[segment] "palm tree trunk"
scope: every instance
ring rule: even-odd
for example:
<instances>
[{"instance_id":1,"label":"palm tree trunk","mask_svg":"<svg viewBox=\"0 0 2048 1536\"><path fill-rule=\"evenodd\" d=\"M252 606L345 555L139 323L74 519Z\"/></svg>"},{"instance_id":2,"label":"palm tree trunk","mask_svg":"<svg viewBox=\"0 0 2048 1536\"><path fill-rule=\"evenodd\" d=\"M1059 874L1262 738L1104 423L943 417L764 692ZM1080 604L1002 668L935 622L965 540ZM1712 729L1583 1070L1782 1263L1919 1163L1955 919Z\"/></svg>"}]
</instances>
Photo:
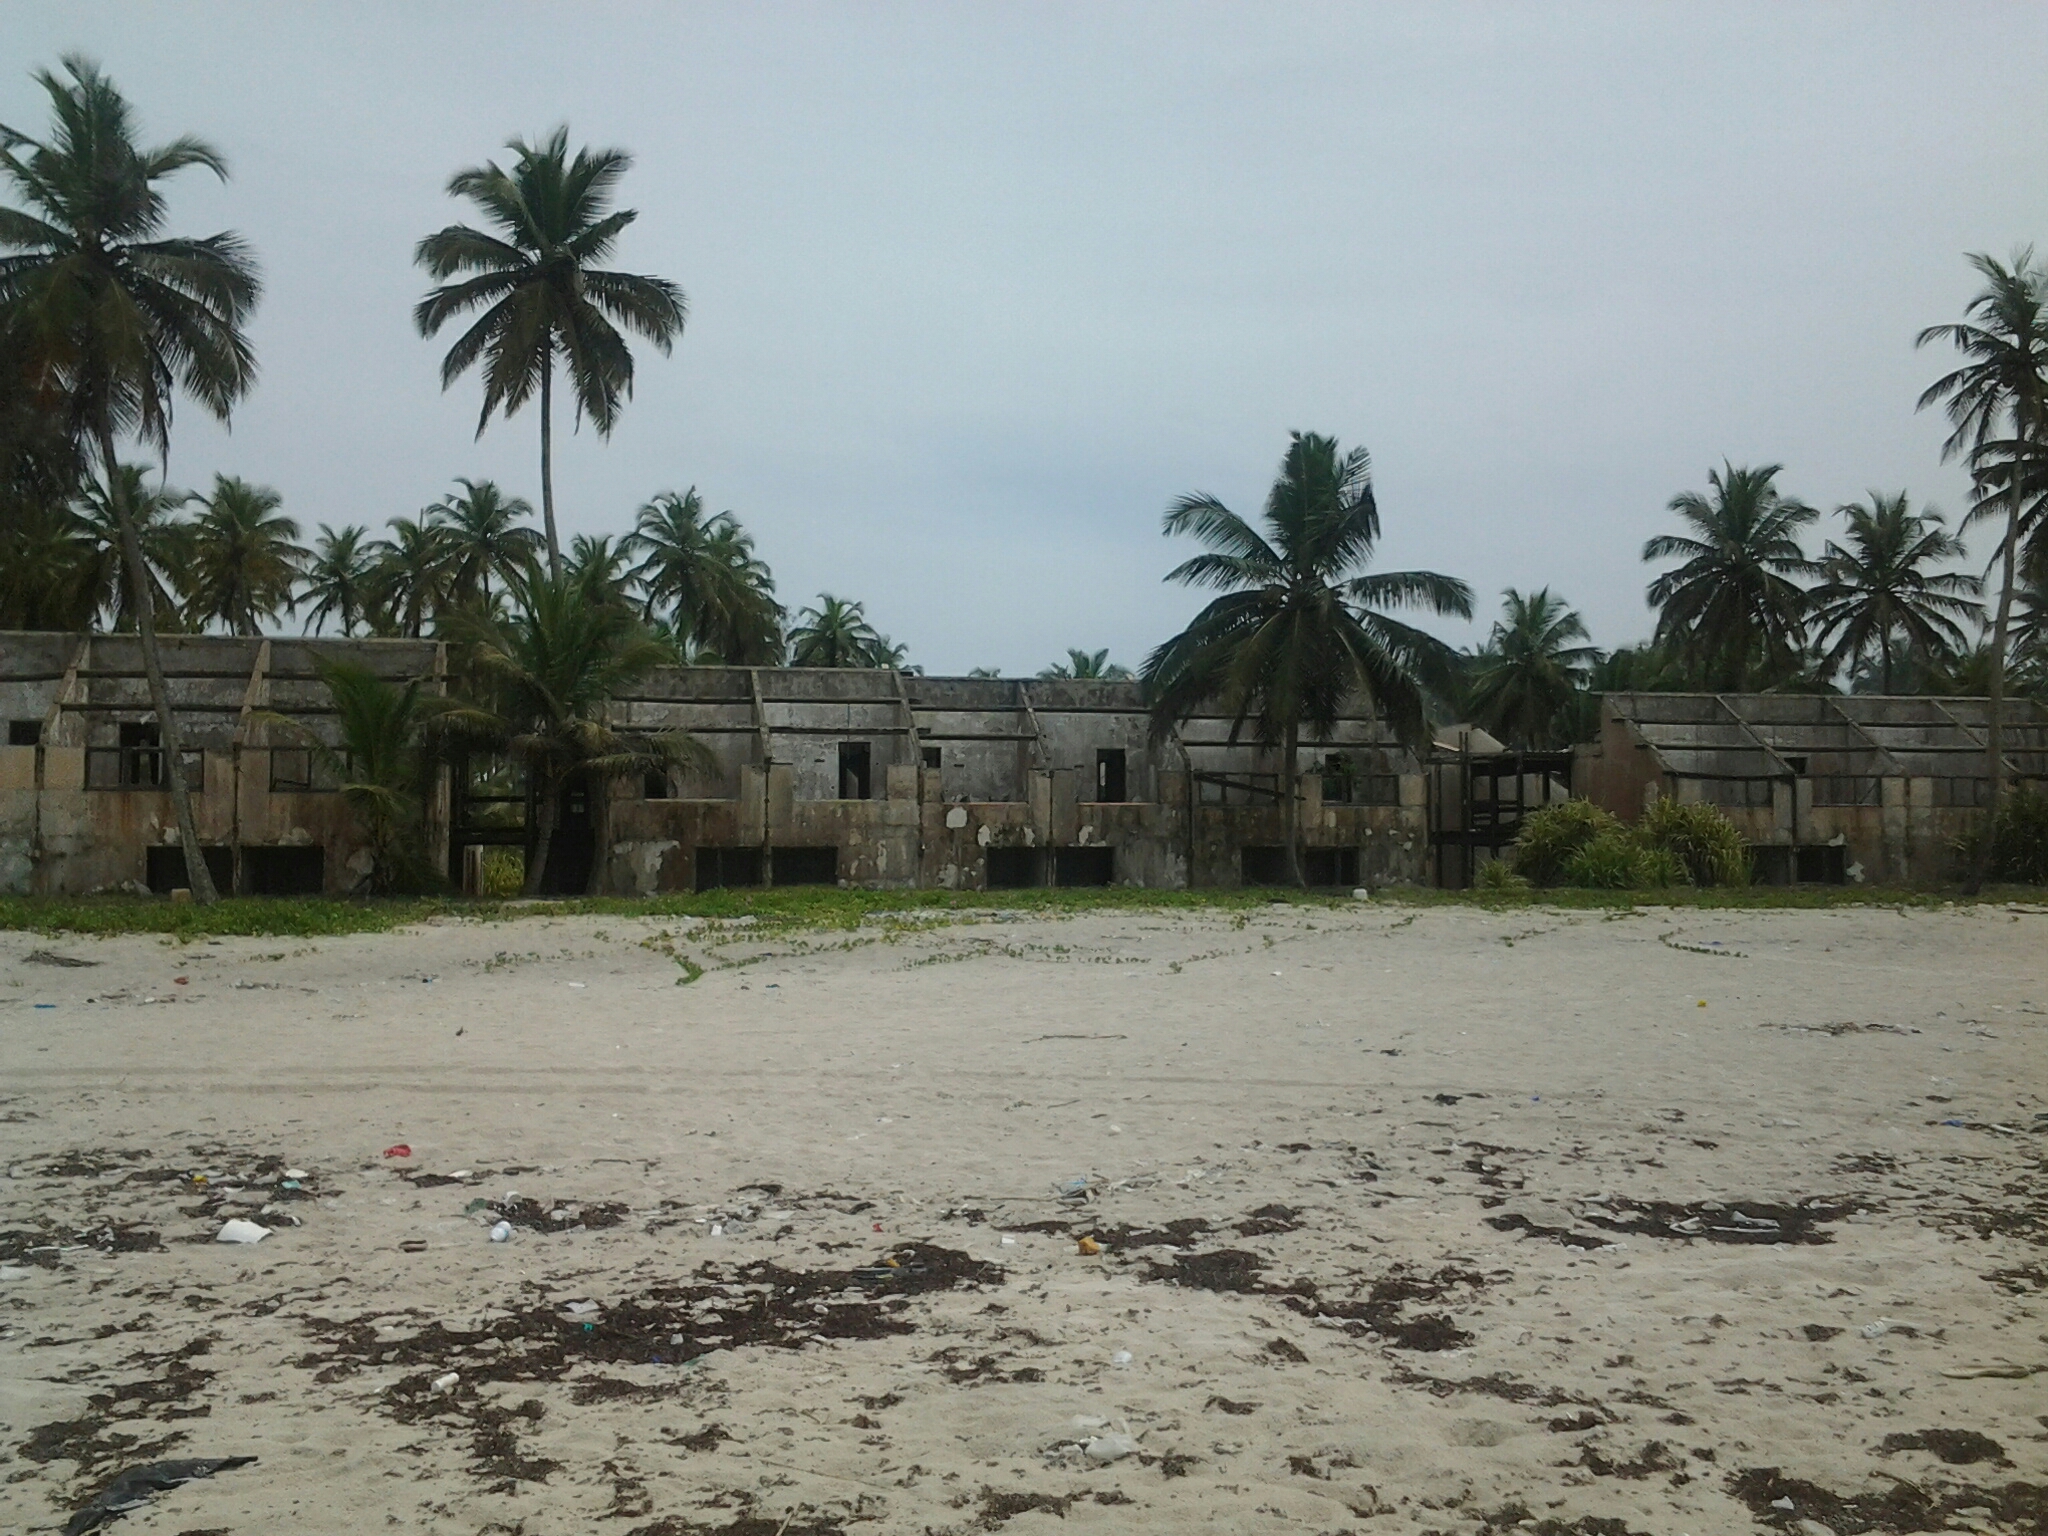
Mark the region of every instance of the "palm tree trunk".
<instances>
[{"instance_id":1,"label":"palm tree trunk","mask_svg":"<svg viewBox=\"0 0 2048 1536\"><path fill-rule=\"evenodd\" d=\"M2019 466L2015 463L2008 524L2001 559L2001 582L1993 629L1988 692L1987 761L1991 783L1991 800L1978 853L1965 885L1965 894L1976 896L1989 877L1994 852L1993 834L2007 785L2003 753L2004 695L2005 669L2016 568L2016 551L2020 533L2021 481Z\"/></svg>"},{"instance_id":2,"label":"palm tree trunk","mask_svg":"<svg viewBox=\"0 0 2048 1536\"><path fill-rule=\"evenodd\" d=\"M1285 732L1280 778L1282 819L1287 878L1294 886L1306 888L1298 844L1299 839L1297 785L1297 767L1299 732L1298 723L1290 720Z\"/></svg>"},{"instance_id":3,"label":"palm tree trunk","mask_svg":"<svg viewBox=\"0 0 2048 1536\"><path fill-rule=\"evenodd\" d=\"M609 835L611 782L599 778L588 786L590 814L593 834L593 852L590 872L586 886L586 894L593 897L604 894L609 872Z\"/></svg>"},{"instance_id":4,"label":"palm tree trunk","mask_svg":"<svg viewBox=\"0 0 2048 1536\"><path fill-rule=\"evenodd\" d=\"M540 403L541 425L541 470L544 520L551 578L559 580L561 576L561 562L552 481L552 442L551 419L552 347L541 382Z\"/></svg>"},{"instance_id":5,"label":"palm tree trunk","mask_svg":"<svg viewBox=\"0 0 2048 1536\"><path fill-rule=\"evenodd\" d=\"M543 774L534 803L534 843L527 865L522 894L529 897L539 895L545 876L550 847L557 820L559 787L551 782L551 776Z\"/></svg>"},{"instance_id":6,"label":"palm tree trunk","mask_svg":"<svg viewBox=\"0 0 2048 1536\"><path fill-rule=\"evenodd\" d=\"M206 906L219 898L202 854L184 774L180 737L163 676L154 625L154 604L138 534L128 508L112 490L118 458L111 430L103 423L98 434L109 490L108 502L115 513L152 707L157 717L166 779L184 853L188 886L196 903Z\"/></svg>"},{"instance_id":7,"label":"palm tree trunk","mask_svg":"<svg viewBox=\"0 0 2048 1536\"><path fill-rule=\"evenodd\" d=\"M1890 630L1886 629L1881 638L1882 655L1882 692L1889 697L1893 691L1893 653Z\"/></svg>"}]
</instances>

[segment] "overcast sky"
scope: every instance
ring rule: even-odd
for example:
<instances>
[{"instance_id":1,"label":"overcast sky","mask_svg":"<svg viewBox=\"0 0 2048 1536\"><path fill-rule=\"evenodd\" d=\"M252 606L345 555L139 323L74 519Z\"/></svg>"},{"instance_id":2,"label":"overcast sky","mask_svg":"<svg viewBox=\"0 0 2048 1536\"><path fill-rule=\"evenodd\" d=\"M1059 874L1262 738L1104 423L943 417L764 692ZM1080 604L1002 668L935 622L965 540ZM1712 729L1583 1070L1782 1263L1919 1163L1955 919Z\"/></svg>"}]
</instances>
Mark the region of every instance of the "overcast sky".
<instances>
[{"instance_id":1,"label":"overcast sky","mask_svg":"<svg viewBox=\"0 0 2048 1536\"><path fill-rule=\"evenodd\" d=\"M156 5L0 3L0 121L39 129L47 115L28 71L74 48L98 58L133 100L150 139L198 132L230 158L226 187L191 172L172 185L177 230L240 229L260 252L268 289L253 327L262 378L225 435L188 406L174 429L172 481L204 485L217 469L275 485L305 529L412 514L461 476L491 476L538 503L538 419L532 408L474 438L479 384L439 389L439 347L412 330L417 238L467 214L444 193L450 174L566 121L574 142L628 147L638 158L621 200L642 212L615 264L679 281L692 317L672 358L641 350L636 394L611 441L557 431L557 491L565 532L622 532L650 493L693 485L749 527L792 609L824 590L855 599L929 671L1033 671L1076 644L1134 665L1201 601L1159 579L1188 549L1159 536L1165 506L1197 488L1256 513L1292 429L1321 430L1372 450L1385 535L1379 564L1459 574L1479 592L1482 624L1436 626L1461 645L1481 638L1504 586L1559 588L1609 647L1649 632L1640 544L1669 523L1665 504L1722 460L1784 463L1783 487L1827 509L1879 486L1961 509L1964 478L1939 460L1941 421L1912 407L1946 358L1912 348L1918 328L1957 317L1975 287L1961 253L2048 239L2048 7L2027 4L1450 6L1122 5Z\"/></svg>"}]
</instances>

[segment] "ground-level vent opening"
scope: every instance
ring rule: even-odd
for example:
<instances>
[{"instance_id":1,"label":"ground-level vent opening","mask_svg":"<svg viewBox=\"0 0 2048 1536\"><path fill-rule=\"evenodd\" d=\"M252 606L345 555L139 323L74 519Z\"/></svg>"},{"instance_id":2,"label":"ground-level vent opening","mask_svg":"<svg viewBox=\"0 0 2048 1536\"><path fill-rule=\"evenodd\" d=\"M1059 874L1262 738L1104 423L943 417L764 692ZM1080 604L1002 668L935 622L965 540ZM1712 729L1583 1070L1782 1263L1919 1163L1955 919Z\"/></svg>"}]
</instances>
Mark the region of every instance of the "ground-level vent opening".
<instances>
[{"instance_id":1,"label":"ground-level vent opening","mask_svg":"<svg viewBox=\"0 0 2048 1536\"><path fill-rule=\"evenodd\" d=\"M1076 846L1053 849L1053 885L1061 887L1108 887L1115 881L1115 853L1113 848L1102 846Z\"/></svg>"},{"instance_id":2,"label":"ground-level vent opening","mask_svg":"<svg viewBox=\"0 0 2048 1536\"><path fill-rule=\"evenodd\" d=\"M776 886L809 885L836 885L839 877L839 849L829 847L776 847L771 852L772 884Z\"/></svg>"},{"instance_id":3,"label":"ground-level vent opening","mask_svg":"<svg viewBox=\"0 0 2048 1536\"><path fill-rule=\"evenodd\" d=\"M1308 886L1354 887L1358 884L1359 856L1356 847L1308 847L1300 851L1302 877ZM1244 886L1277 886L1292 883L1287 869L1286 849L1277 847L1247 847L1241 850L1241 879Z\"/></svg>"},{"instance_id":4,"label":"ground-level vent opening","mask_svg":"<svg viewBox=\"0 0 2048 1536\"><path fill-rule=\"evenodd\" d=\"M1759 845L1751 848L1753 882L1760 885L1823 884L1847 884L1847 848L1841 845Z\"/></svg>"},{"instance_id":5,"label":"ground-level vent opening","mask_svg":"<svg viewBox=\"0 0 2048 1536\"><path fill-rule=\"evenodd\" d=\"M762 850L758 847L700 846L695 851L695 888L699 893L720 888L757 887L762 884Z\"/></svg>"},{"instance_id":6,"label":"ground-level vent opening","mask_svg":"<svg viewBox=\"0 0 2048 1536\"><path fill-rule=\"evenodd\" d=\"M147 849L145 879L151 893L167 894L173 890L190 886L183 848L176 845L153 845ZM202 855L217 892L229 892L233 885L233 851L224 846L202 848Z\"/></svg>"},{"instance_id":7,"label":"ground-level vent opening","mask_svg":"<svg viewBox=\"0 0 2048 1536\"><path fill-rule=\"evenodd\" d=\"M243 848L243 889L246 894L268 896L320 895L324 889L324 850L318 846L261 846Z\"/></svg>"},{"instance_id":8,"label":"ground-level vent opening","mask_svg":"<svg viewBox=\"0 0 2048 1536\"><path fill-rule=\"evenodd\" d=\"M1021 889L1038 887L1044 883L1042 850L1031 847L990 847L986 853L986 884L989 889Z\"/></svg>"}]
</instances>

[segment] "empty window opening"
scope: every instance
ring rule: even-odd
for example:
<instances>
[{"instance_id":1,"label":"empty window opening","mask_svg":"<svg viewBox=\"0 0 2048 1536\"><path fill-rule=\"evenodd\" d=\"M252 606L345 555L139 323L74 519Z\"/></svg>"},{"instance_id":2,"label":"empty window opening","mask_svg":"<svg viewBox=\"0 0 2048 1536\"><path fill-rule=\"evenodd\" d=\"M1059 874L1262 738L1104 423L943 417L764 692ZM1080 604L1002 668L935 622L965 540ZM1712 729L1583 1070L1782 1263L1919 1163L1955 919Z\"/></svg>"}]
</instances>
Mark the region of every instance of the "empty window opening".
<instances>
[{"instance_id":1,"label":"empty window opening","mask_svg":"<svg viewBox=\"0 0 2048 1536\"><path fill-rule=\"evenodd\" d=\"M651 771L645 774L643 782L643 798L647 800L664 800L673 798L673 788L668 771Z\"/></svg>"},{"instance_id":2,"label":"empty window opening","mask_svg":"<svg viewBox=\"0 0 2048 1536\"><path fill-rule=\"evenodd\" d=\"M1813 805L1817 807L1876 807L1881 805L1881 781L1877 776L1854 775L1829 775L1812 778Z\"/></svg>"},{"instance_id":3,"label":"empty window opening","mask_svg":"<svg viewBox=\"0 0 2048 1536\"><path fill-rule=\"evenodd\" d=\"M270 793L309 792L313 790L313 752L305 748L288 749L274 748L270 750Z\"/></svg>"},{"instance_id":4,"label":"empty window opening","mask_svg":"<svg viewBox=\"0 0 2048 1536\"><path fill-rule=\"evenodd\" d=\"M721 888L756 887L762 884L762 850L758 847L721 847L700 845L695 851L695 889L700 892Z\"/></svg>"},{"instance_id":5,"label":"empty window opening","mask_svg":"<svg viewBox=\"0 0 2048 1536\"><path fill-rule=\"evenodd\" d=\"M872 777L871 770L871 744L864 741L840 742L838 749L838 798L844 800L863 800L871 798Z\"/></svg>"},{"instance_id":6,"label":"empty window opening","mask_svg":"<svg viewBox=\"0 0 2048 1536\"><path fill-rule=\"evenodd\" d=\"M1055 848L1052 859L1053 885L1061 887L1107 887L1115 882L1115 856L1113 848L1100 846Z\"/></svg>"},{"instance_id":7,"label":"empty window opening","mask_svg":"<svg viewBox=\"0 0 2048 1536\"><path fill-rule=\"evenodd\" d=\"M809 885L836 885L838 880L839 849L829 847L778 847L771 851L772 884L776 886Z\"/></svg>"},{"instance_id":8,"label":"empty window opening","mask_svg":"<svg viewBox=\"0 0 2048 1536\"><path fill-rule=\"evenodd\" d=\"M1938 808L1987 808L1991 803L1992 780L1984 777L1951 776L1933 778L1933 804Z\"/></svg>"},{"instance_id":9,"label":"empty window opening","mask_svg":"<svg viewBox=\"0 0 2048 1536\"><path fill-rule=\"evenodd\" d=\"M942 749L934 746L927 746L922 749L922 760L924 768L935 771L942 769Z\"/></svg>"},{"instance_id":10,"label":"empty window opening","mask_svg":"<svg viewBox=\"0 0 2048 1536\"><path fill-rule=\"evenodd\" d=\"M1310 847L1300 850L1300 870L1306 885L1320 887L1354 887L1358 885L1359 855L1356 847ZM1278 846L1252 846L1240 850L1241 882L1247 886L1280 886L1292 883L1287 869L1286 850Z\"/></svg>"},{"instance_id":11,"label":"empty window opening","mask_svg":"<svg viewBox=\"0 0 2048 1536\"><path fill-rule=\"evenodd\" d=\"M1042 850L1030 847L990 847L986 854L986 884L989 889L1022 889L1038 887L1044 883Z\"/></svg>"},{"instance_id":12,"label":"empty window opening","mask_svg":"<svg viewBox=\"0 0 2048 1536\"><path fill-rule=\"evenodd\" d=\"M1326 757L1321 770L1322 799L1325 804L1337 805L1354 803L1357 789L1357 769L1352 759L1342 754L1331 754Z\"/></svg>"},{"instance_id":13,"label":"empty window opening","mask_svg":"<svg viewBox=\"0 0 2048 1536\"><path fill-rule=\"evenodd\" d=\"M1126 753L1124 749L1098 749L1096 756L1095 802L1122 803L1128 801Z\"/></svg>"},{"instance_id":14,"label":"empty window opening","mask_svg":"<svg viewBox=\"0 0 2048 1536\"><path fill-rule=\"evenodd\" d=\"M1735 778L1699 780L1699 798L1702 803L1723 807L1749 809L1769 809L1774 803L1774 781L1768 778Z\"/></svg>"},{"instance_id":15,"label":"empty window opening","mask_svg":"<svg viewBox=\"0 0 2048 1536\"><path fill-rule=\"evenodd\" d=\"M39 719L15 719L8 722L8 745L18 747L32 747L40 744L43 722Z\"/></svg>"},{"instance_id":16,"label":"empty window opening","mask_svg":"<svg viewBox=\"0 0 2048 1536\"><path fill-rule=\"evenodd\" d=\"M246 894L272 896L320 895L324 889L324 850L317 846L271 846L267 847L245 847L243 851L243 881Z\"/></svg>"}]
</instances>

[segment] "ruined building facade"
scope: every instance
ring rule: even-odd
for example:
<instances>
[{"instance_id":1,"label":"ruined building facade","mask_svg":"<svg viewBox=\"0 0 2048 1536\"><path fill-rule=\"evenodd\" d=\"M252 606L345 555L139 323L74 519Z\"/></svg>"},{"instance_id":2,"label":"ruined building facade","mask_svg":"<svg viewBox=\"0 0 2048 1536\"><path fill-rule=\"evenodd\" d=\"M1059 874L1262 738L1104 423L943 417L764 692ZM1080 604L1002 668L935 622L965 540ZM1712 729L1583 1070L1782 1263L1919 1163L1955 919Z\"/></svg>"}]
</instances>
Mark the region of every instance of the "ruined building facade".
<instances>
[{"instance_id":1,"label":"ruined building facade","mask_svg":"<svg viewBox=\"0 0 2048 1536\"><path fill-rule=\"evenodd\" d=\"M935 678L884 670L673 668L656 673L610 706L615 725L689 733L713 751L715 772L612 785L605 817L594 817L583 791L566 795L550 857L550 890L583 891L596 861L593 822L609 825L603 889L620 894L811 883L980 890L1054 885L1227 886L1282 878L1278 761L1221 717L1198 717L1158 741L1132 682ZM164 666L189 770L200 837L220 887L250 893L347 893L368 867L359 832L309 734L338 746L338 729L316 659L355 662L391 679L446 688L450 656L436 641L163 637ZM184 868L137 644L132 636L0 634L0 891L64 894L183 884ZM1428 864L1424 766L1376 719L1360 714L1300 753L1299 812L1310 882L1333 887L1421 879ZM474 885L482 848L526 845L531 808L508 765L475 761L441 769L425 803L426 854L458 887Z\"/></svg>"}]
</instances>

